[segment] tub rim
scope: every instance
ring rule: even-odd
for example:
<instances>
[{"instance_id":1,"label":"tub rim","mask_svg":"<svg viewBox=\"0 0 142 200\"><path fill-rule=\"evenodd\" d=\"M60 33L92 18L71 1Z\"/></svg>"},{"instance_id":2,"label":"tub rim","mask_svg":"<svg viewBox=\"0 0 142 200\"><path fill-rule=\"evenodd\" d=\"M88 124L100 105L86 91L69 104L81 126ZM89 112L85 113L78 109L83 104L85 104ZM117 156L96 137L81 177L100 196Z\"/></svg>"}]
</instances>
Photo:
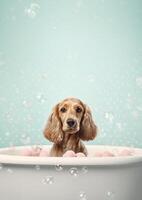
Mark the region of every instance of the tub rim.
<instances>
[{"instance_id":1,"label":"tub rim","mask_svg":"<svg viewBox=\"0 0 142 200\"><path fill-rule=\"evenodd\" d=\"M27 156L11 155L3 154L1 153L9 150L13 148L11 147L6 147L4 148L0 148L0 164L7 164L26 165L73 165L78 166L82 165L86 166L87 165L96 166L101 165L99 166L116 165L124 165L129 164L142 162L142 155L128 156L100 157L43 157ZM98 148L112 149L116 149L129 148L129 149L132 147L124 146L102 145L86 145L86 146L89 152L92 149ZM28 146L15 146L13 149L13 151L22 150L23 148L27 148L36 145L32 145ZM50 145L37 145L40 147L49 148L52 146ZM133 148L134 150L141 151L142 153L142 148Z\"/></svg>"}]
</instances>

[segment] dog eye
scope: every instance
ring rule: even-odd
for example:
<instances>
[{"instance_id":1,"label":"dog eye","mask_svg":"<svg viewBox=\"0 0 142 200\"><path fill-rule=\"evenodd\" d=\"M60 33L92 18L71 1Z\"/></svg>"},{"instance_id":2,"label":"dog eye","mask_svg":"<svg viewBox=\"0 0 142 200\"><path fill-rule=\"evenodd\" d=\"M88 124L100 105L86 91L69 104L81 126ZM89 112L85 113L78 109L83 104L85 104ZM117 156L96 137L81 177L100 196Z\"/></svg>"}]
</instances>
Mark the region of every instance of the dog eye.
<instances>
[{"instance_id":1,"label":"dog eye","mask_svg":"<svg viewBox=\"0 0 142 200\"><path fill-rule=\"evenodd\" d=\"M82 110L79 106L78 108L77 106L76 111L78 113L82 112Z\"/></svg>"},{"instance_id":2,"label":"dog eye","mask_svg":"<svg viewBox=\"0 0 142 200\"><path fill-rule=\"evenodd\" d=\"M59 110L64 113L65 112L67 111L65 107L63 107Z\"/></svg>"}]
</instances>

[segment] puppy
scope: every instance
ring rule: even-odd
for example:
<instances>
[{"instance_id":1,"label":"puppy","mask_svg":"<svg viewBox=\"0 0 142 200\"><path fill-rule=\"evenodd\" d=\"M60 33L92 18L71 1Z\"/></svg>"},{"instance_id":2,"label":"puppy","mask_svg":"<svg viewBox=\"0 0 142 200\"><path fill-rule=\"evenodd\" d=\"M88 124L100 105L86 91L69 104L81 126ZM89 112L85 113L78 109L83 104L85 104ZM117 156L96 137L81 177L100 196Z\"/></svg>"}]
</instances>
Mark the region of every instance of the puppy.
<instances>
[{"instance_id":1,"label":"puppy","mask_svg":"<svg viewBox=\"0 0 142 200\"><path fill-rule=\"evenodd\" d=\"M59 103L54 107L52 112L47 122L46 126L44 130L44 135L48 140L53 142L54 143L51 149L50 156L53 156L58 157L63 155L67 150L71 150L75 152L76 153L81 152L85 154L87 157L87 150L81 140L88 141L88 140L92 140L96 137L97 133L97 128L92 118L91 112L88 106L78 99L74 98L68 98Z\"/></svg>"}]
</instances>

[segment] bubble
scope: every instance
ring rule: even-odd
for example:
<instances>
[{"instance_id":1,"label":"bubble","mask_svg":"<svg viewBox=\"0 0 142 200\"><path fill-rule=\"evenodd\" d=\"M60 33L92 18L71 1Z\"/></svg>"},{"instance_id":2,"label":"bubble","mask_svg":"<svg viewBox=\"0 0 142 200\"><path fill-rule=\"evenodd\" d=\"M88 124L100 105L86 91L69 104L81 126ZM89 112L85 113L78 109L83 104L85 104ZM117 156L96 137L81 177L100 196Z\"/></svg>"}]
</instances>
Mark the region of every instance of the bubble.
<instances>
[{"instance_id":1,"label":"bubble","mask_svg":"<svg viewBox=\"0 0 142 200\"><path fill-rule=\"evenodd\" d=\"M80 199L83 200L87 200L87 197L85 192L83 191L81 191L79 195Z\"/></svg>"},{"instance_id":2,"label":"bubble","mask_svg":"<svg viewBox=\"0 0 142 200\"><path fill-rule=\"evenodd\" d=\"M10 174L14 173L13 172L13 170L9 168L8 167L7 172Z\"/></svg>"},{"instance_id":3,"label":"bubble","mask_svg":"<svg viewBox=\"0 0 142 200\"><path fill-rule=\"evenodd\" d=\"M50 185L54 183L54 177L52 176L48 176L44 178L43 177L42 183L45 184L50 184Z\"/></svg>"},{"instance_id":4,"label":"bubble","mask_svg":"<svg viewBox=\"0 0 142 200\"><path fill-rule=\"evenodd\" d=\"M84 166L84 168L83 166L81 170L82 174L86 174L88 171L88 170L87 166Z\"/></svg>"},{"instance_id":5,"label":"bubble","mask_svg":"<svg viewBox=\"0 0 142 200\"><path fill-rule=\"evenodd\" d=\"M90 74L88 77L89 82L93 83L95 80L94 75Z\"/></svg>"},{"instance_id":6,"label":"bubble","mask_svg":"<svg viewBox=\"0 0 142 200\"><path fill-rule=\"evenodd\" d=\"M31 18L35 18L37 15L39 11L40 7L37 3L31 3L30 7L29 8L25 8L24 12L26 16L30 17Z\"/></svg>"},{"instance_id":7,"label":"bubble","mask_svg":"<svg viewBox=\"0 0 142 200\"><path fill-rule=\"evenodd\" d=\"M6 101L5 97L0 97L0 103L6 102Z\"/></svg>"},{"instance_id":8,"label":"bubble","mask_svg":"<svg viewBox=\"0 0 142 200\"><path fill-rule=\"evenodd\" d=\"M35 168L38 172L40 169L40 165L36 165Z\"/></svg>"},{"instance_id":9,"label":"bubble","mask_svg":"<svg viewBox=\"0 0 142 200\"><path fill-rule=\"evenodd\" d=\"M137 110L133 110L135 111L132 111L132 116L136 119L140 118L139 117L139 112Z\"/></svg>"},{"instance_id":10,"label":"bubble","mask_svg":"<svg viewBox=\"0 0 142 200\"><path fill-rule=\"evenodd\" d=\"M1 162L0 164L0 170L4 169L3 168L3 164Z\"/></svg>"},{"instance_id":11,"label":"bubble","mask_svg":"<svg viewBox=\"0 0 142 200\"><path fill-rule=\"evenodd\" d=\"M116 126L120 132L121 130L122 132L123 127L122 129L122 125L119 121L118 123L117 121Z\"/></svg>"},{"instance_id":12,"label":"bubble","mask_svg":"<svg viewBox=\"0 0 142 200\"><path fill-rule=\"evenodd\" d=\"M112 113L108 112L105 113L105 118L111 123L112 123L114 119L114 115Z\"/></svg>"},{"instance_id":13,"label":"bubble","mask_svg":"<svg viewBox=\"0 0 142 200\"><path fill-rule=\"evenodd\" d=\"M142 77L137 77L136 80L136 85L140 88L142 89Z\"/></svg>"},{"instance_id":14,"label":"bubble","mask_svg":"<svg viewBox=\"0 0 142 200\"><path fill-rule=\"evenodd\" d=\"M29 144L31 141L30 137L24 134L20 137L23 137L19 140L24 144Z\"/></svg>"},{"instance_id":15,"label":"bubble","mask_svg":"<svg viewBox=\"0 0 142 200\"><path fill-rule=\"evenodd\" d=\"M6 111L6 117L9 122L12 122L13 120L12 113L8 111L7 113Z\"/></svg>"},{"instance_id":16,"label":"bubble","mask_svg":"<svg viewBox=\"0 0 142 200\"><path fill-rule=\"evenodd\" d=\"M78 0L76 4L76 6L80 8L82 6L83 2L82 0Z\"/></svg>"},{"instance_id":17,"label":"bubble","mask_svg":"<svg viewBox=\"0 0 142 200\"><path fill-rule=\"evenodd\" d=\"M137 108L136 106L137 110L141 112L142 110L142 106L137 106Z\"/></svg>"},{"instance_id":18,"label":"bubble","mask_svg":"<svg viewBox=\"0 0 142 200\"><path fill-rule=\"evenodd\" d=\"M37 11L39 11L40 7L39 4L35 3L32 3L31 5L31 9Z\"/></svg>"},{"instance_id":19,"label":"bubble","mask_svg":"<svg viewBox=\"0 0 142 200\"><path fill-rule=\"evenodd\" d=\"M43 75L42 73L40 77L43 79L47 79L47 77L48 77L46 73L43 73Z\"/></svg>"},{"instance_id":20,"label":"bubble","mask_svg":"<svg viewBox=\"0 0 142 200\"><path fill-rule=\"evenodd\" d=\"M25 106L23 107L30 108L31 106L31 102L25 100L21 103Z\"/></svg>"},{"instance_id":21,"label":"bubble","mask_svg":"<svg viewBox=\"0 0 142 200\"><path fill-rule=\"evenodd\" d=\"M33 119L31 115L27 115L27 116L26 120L30 123L34 122L33 121Z\"/></svg>"},{"instance_id":22,"label":"bubble","mask_svg":"<svg viewBox=\"0 0 142 200\"><path fill-rule=\"evenodd\" d=\"M41 104L45 102L46 100L46 99L43 94L38 94L36 97L39 103L41 103Z\"/></svg>"},{"instance_id":23,"label":"bubble","mask_svg":"<svg viewBox=\"0 0 142 200\"><path fill-rule=\"evenodd\" d=\"M59 164L58 163L55 167L56 171L62 171L63 170L63 166Z\"/></svg>"},{"instance_id":24,"label":"bubble","mask_svg":"<svg viewBox=\"0 0 142 200\"><path fill-rule=\"evenodd\" d=\"M14 15L10 18L14 21L16 20L16 16Z\"/></svg>"},{"instance_id":25,"label":"bubble","mask_svg":"<svg viewBox=\"0 0 142 200\"><path fill-rule=\"evenodd\" d=\"M71 175L75 177L79 176L78 175L78 169L76 168L71 168L69 171L70 175Z\"/></svg>"},{"instance_id":26,"label":"bubble","mask_svg":"<svg viewBox=\"0 0 142 200\"><path fill-rule=\"evenodd\" d=\"M106 195L107 196L107 200L113 200L114 198L114 192L110 191L108 191Z\"/></svg>"},{"instance_id":27,"label":"bubble","mask_svg":"<svg viewBox=\"0 0 142 200\"><path fill-rule=\"evenodd\" d=\"M56 30L58 28L55 26L53 26L53 30Z\"/></svg>"},{"instance_id":28,"label":"bubble","mask_svg":"<svg viewBox=\"0 0 142 200\"><path fill-rule=\"evenodd\" d=\"M72 58L73 60L73 55L71 53L67 53L67 57L66 55L67 59L71 60Z\"/></svg>"},{"instance_id":29,"label":"bubble","mask_svg":"<svg viewBox=\"0 0 142 200\"><path fill-rule=\"evenodd\" d=\"M0 67L6 64L4 61L0 60Z\"/></svg>"},{"instance_id":30,"label":"bubble","mask_svg":"<svg viewBox=\"0 0 142 200\"><path fill-rule=\"evenodd\" d=\"M36 14L35 11L34 11L30 8L27 9L26 7L24 11L26 13L24 14L31 18L35 18Z\"/></svg>"},{"instance_id":31,"label":"bubble","mask_svg":"<svg viewBox=\"0 0 142 200\"><path fill-rule=\"evenodd\" d=\"M6 136L8 137L10 134L10 132L6 132L5 135Z\"/></svg>"}]
</instances>

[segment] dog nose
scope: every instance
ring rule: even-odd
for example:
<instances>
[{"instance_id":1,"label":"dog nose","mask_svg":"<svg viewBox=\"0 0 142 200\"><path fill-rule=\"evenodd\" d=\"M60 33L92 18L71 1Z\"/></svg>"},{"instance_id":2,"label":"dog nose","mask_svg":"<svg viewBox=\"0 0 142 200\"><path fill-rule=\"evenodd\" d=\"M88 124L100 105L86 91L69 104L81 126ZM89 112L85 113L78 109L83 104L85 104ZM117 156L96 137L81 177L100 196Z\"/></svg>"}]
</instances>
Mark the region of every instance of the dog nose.
<instances>
[{"instance_id":1,"label":"dog nose","mask_svg":"<svg viewBox=\"0 0 142 200\"><path fill-rule=\"evenodd\" d=\"M70 118L70 119L67 120L67 123L69 127L75 127L76 125L76 121L75 120Z\"/></svg>"}]
</instances>

